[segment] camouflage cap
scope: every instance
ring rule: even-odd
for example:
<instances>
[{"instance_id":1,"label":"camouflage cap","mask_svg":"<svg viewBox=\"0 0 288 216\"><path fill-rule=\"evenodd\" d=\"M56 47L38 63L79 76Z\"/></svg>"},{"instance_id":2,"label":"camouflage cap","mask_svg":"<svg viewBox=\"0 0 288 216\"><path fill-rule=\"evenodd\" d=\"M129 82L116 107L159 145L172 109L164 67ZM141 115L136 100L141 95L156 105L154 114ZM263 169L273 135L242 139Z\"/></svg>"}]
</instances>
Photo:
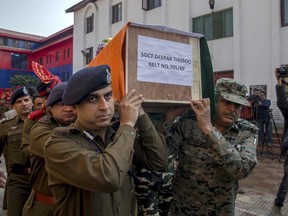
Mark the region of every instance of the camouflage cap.
<instances>
[{"instance_id":1,"label":"camouflage cap","mask_svg":"<svg viewBox=\"0 0 288 216\"><path fill-rule=\"evenodd\" d=\"M219 91L222 97L227 100L235 103L247 106L251 106L246 98L246 95L248 91L246 86L242 83L238 82L233 79L229 78L222 78L216 81L215 91Z\"/></svg>"}]
</instances>

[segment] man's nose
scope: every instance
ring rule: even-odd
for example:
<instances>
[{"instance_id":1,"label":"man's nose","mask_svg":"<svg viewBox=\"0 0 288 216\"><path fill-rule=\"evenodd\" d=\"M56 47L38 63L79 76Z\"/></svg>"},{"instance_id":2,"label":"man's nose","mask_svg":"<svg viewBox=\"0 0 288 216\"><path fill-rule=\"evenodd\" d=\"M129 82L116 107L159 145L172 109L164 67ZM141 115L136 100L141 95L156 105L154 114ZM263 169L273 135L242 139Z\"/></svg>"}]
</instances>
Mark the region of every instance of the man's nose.
<instances>
[{"instance_id":1,"label":"man's nose","mask_svg":"<svg viewBox=\"0 0 288 216\"><path fill-rule=\"evenodd\" d=\"M108 109L109 108L109 104L105 98L101 98L99 102L99 105L100 109Z\"/></svg>"}]
</instances>

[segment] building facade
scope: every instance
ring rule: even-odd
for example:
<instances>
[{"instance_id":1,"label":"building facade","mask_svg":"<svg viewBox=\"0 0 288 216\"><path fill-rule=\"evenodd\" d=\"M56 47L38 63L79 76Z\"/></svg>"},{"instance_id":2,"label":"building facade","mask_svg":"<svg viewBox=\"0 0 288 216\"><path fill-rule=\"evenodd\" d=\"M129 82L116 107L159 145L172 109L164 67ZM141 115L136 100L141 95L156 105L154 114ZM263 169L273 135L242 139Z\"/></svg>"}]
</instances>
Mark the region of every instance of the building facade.
<instances>
[{"instance_id":1,"label":"building facade","mask_svg":"<svg viewBox=\"0 0 288 216\"><path fill-rule=\"evenodd\" d=\"M32 84L33 78L35 82L40 81L33 72L31 62L35 61L43 65L52 73L58 76L63 81L67 81L72 74L73 46L73 26L70 26L48 37L43 37L4 29L0 29L0 115L8 109L9 109L10 103L10 97L13 90L12 88L12 80L17 78L29 80Z\"/></svg>"},{"instance_id":2,"label":"building facade","mask_svg":"<svg viewBox=\"0 0 288 216\"><path fill-rule=\"evenodd\" d=\"M51 72L55 75L58 75L62 81L66 81L71 76L72 72L73 48L73 25L48 37L44 37L22 33L4 29L0 29L0 88L11 88L9 81L15 75L34 75L32 68L31 62L35 61L46 67Z\"/></svg>"},{"instance_id":3,"label":"building facade","mask_svg":"<svg viewBox=\"0 0 288 216\"><path fill-rule=\"evenodd\" d=\"M84 67L93 57L98 44L105 38L112 37L128 22L163 25L181 30L200 33L204 34L208 42L211 55L215 78L224 77L232 77L245 83L247 87L260 86L265 87L268 99L271 99L272 103L273 112L275 120L281 120L283 119L276 105L275 81L274 69L283 65L288 64L288 0L243 0L239 1L223 0L215 0L214 10L210 8L209 1L199 0L95 0L84 0L67 9L66 12L74 12L74 18L73 69L74 72Z\"/></svg>"}]
</instances>

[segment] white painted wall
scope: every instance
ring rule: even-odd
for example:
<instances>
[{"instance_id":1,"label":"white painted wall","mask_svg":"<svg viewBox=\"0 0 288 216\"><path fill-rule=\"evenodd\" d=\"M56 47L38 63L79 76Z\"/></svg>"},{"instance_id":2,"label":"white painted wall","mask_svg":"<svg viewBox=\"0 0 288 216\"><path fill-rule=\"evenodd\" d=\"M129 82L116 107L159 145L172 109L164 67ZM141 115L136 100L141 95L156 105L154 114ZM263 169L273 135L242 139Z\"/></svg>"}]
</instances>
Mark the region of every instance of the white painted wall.
<instances>
[{"instance_id":1,"label":"white painted wall","mask_svg":"<svg viewBox=\"0 0 288 216\"><path fill-rule=\"evenodd\" d=\"M276 100L275 87L276 81L274 75L274 68L278 67L282 64L288 64L288 27L281 27L280 18L280 0L216 0L214 11L216 12L224 9L233 8L233 26L234 36L232 37L209 41L208 42L211 54L214 72L234 70L234 78L248 85L264 84L268 87L267 97L272 100L275 119L283 119L275 104ZM192 18L210 13L211 11L209 7L208 0L162 0L162 7L147 11L142 10L142 0L99 0L94 3L88 3L85 8L79 10L74 13L74 46L73 71L75 72L85 66L85 60L80 50L93 46L94 51L101 40L108 37L113 37L128 21L147 24L152 24L163 25L187 31L192 31ZM112 6L122 1L122 21L111 25L112 10ZM92 13L94 13L94 31L88 35L84 33L85 27L85 18Z\"/></svg>"}]
</instances>

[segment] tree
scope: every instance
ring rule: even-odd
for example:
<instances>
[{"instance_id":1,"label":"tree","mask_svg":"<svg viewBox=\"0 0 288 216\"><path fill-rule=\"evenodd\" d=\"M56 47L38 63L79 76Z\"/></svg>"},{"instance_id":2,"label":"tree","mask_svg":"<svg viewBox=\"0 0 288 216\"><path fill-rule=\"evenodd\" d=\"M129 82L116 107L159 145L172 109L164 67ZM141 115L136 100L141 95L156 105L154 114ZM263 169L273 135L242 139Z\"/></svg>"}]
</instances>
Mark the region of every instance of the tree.
<instances>
[{"instance_id":1,"label":"tree","mask_svg":"<svg viewBox=\"0 0 288 216\"><path fill-rule=\"evenodd\" d=\"M39 81L38 77L30 75L15 75L11 77L9 82L11 85L12 89L16 89L17 86L28 86L26 87L32 86L36 86Z\"/></svg>"}]
</instances>

